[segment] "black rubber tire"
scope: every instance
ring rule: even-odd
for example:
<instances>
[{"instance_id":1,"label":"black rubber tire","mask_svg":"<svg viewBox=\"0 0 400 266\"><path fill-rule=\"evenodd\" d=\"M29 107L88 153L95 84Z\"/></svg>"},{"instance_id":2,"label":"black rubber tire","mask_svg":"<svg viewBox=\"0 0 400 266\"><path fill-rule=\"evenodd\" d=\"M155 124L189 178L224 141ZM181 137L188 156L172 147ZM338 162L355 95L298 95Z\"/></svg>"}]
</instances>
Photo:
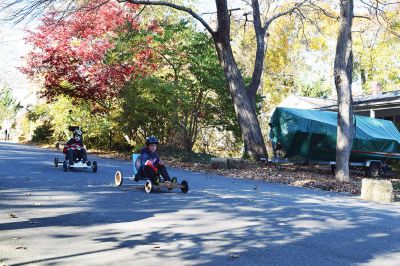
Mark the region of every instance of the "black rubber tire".
<instances>
[{"instance_id":1,"label":"black rubber tire","mask_svg":"<svg viewBox=\"0 0 400 266\"><path fill-rule=\"evenodd\" d=\"M58 167L59 160L58 162L58 158L57 156L54 160L54 166L57 167Z\"/></svg>"},{"instance_id":2,"label":"black rubber tire","mask_svg":"<svg viewBox=\"0 0 400 266\"><path fill-rule=\"evenodd\" d=\"M151 180L147 180L144 187L146 192L146 193L150 194L153 190L153 184Z\"/></svg>"},{"instance_id":3,"label":"black rubber tire","mask_svg":"<svg viewBox=\"0 0 400 266\"><path fill-rule=\"evenodd\" d=\"M65 160L63 163L63 171L66 172L67 172L68 168L67 162Z\"/></svg>"},{"instance_id":4,"label":"black rubber tire","mask_svg":"<svg viewBox=\"0 0 400 266\"><path fill-rule=\"evenodd\" d=\"M185 180L183 180L180 185L182 186L181 189L181 190L183 193L187 193L189 190L189 186L187 181Z\"/></svg>"},{"instance_id":5,"label":"black rubber tire","mask_svg":"<svg viewBox=\"0 0 400 266\"><path fill-rule=\"evenodd\" d=\"M97 172L98 168L97 162L95 161L93 161L92 164L92 170L95 174Z\"/></svg>"},{"instance_id":6,"label":"black rubber tire","mask_svg":"<svg viewBox=\"0 0 400 266\"><path fill-rule=\"evenodd\" d=\"M331 164L333 165L330 165L330 173L334 175L336 170L334 169L336 169L335 165Z\"/></svg>"},{"instance_id":7,"label":"black rubber tire","mask_svg":"<svg viewBox=\"0 0 400 266\"><path fill-rule=\"evenodd\" d=\"M121 171L116 171L114 179L116 187L117 186L121 186L123 182L123 176Z\"/></svg>"},{"instance_id":8,"label":"black rubber tire","mask_svg":"<svg viewBox=\"0 0 400 266\"><path fill-rule=\"evenodd\" d=\"M373 177L379 177L380 175L381 165L378 163L371 163L367 169L368 176Z\"/></svg>"}]
</instances>

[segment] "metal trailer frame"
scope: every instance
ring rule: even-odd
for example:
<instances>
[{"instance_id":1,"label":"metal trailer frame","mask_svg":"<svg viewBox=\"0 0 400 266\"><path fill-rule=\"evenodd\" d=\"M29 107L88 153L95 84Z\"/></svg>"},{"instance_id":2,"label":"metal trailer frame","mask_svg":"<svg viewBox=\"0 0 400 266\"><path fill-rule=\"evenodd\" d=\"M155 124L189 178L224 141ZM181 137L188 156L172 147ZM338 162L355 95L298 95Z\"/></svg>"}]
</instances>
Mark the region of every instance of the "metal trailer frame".
<instances>
[{"instance_id":1,"label":"metal trailer frame","mask_svg":"<svg viewBox=\"0 0 400 266\"><path fill-rule=\"evenodd\" d=\"M349 165L355 167L360 167L364 168L365 173L367 176L376 177L380 176L381 172L381 171L386 172L388 168L388 165L380 160L368 160L364 162L349 162ZM334 172L335 170L336 161L329 161L307 160L308 159L300 160L292 160L285 158L286 159L274 158L266 160L263 157L264 161L268 161L268 163L277 164L291 163L294 164L305 164L326 165L330 165L331 167L331 171Z\"/></svg>"}]
</instances>

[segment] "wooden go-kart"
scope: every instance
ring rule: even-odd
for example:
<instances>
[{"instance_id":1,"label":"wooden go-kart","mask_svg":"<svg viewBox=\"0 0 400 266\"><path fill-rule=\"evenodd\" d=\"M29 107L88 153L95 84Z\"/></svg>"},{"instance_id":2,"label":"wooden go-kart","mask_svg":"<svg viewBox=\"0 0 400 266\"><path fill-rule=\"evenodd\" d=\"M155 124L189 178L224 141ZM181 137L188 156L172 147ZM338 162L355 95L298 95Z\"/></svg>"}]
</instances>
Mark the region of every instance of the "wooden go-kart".
<instances>
[{"instance_id":1,"label":"wooden go-kart","mask_svg":"<svg viewBox=\"0 0 400 266\"><path fill-rule=\"evenodd\" d=\"M122 171L116 171L114 179L116 186L121 186L124 179L129 179L137 182L141 180L145 180L144 188L147 193L151 193L155 190L158 190L164 188L170 190L178 188L184 193L186 193L189 191L189 187L188 183L185 179L181 183L173 182L177 180L174 177L173 181L166 181L160 176L159 181L156 185L149 179L139 174L138 170L139 170L141 163L141 158L140 154L133 154L132 156L133 168L132 166L133 172L133 176L129 177L123 177Z\"/></svg>"}]
</instances>

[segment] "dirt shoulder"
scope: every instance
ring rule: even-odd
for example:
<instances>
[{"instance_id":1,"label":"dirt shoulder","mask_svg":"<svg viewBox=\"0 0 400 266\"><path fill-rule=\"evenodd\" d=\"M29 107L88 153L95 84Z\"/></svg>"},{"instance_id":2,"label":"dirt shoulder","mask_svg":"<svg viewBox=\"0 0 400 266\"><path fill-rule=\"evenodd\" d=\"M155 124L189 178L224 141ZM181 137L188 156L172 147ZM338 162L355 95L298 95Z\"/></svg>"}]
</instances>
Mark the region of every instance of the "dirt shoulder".
<instances>
[{"instance_id":1,"label":"dirt shoulder","mask_svg":"<svg viewBox=\"0 0 400 266\"><path fill-rule=\"evenodd\" d=\"M226 176L231 176L239 178L245 178L270 182L285 184L293 186L313 188L338 192L348 192L354 194L360 194L361 188L361 176L353 176L351 182L339 182L335 180L334 176L330 171L330 167L314 165L310 166L286 165L280 165L279 167L275 165L264 165L250 164L244 169L211 169L210 165L206 165L196 163L168 162L169 165L180 168L193 171L211 173Z\"/></svg>"},{"instance_id":2,"label":"dirt shoulder","mask_svg":"<svg viewBox=\"0 0 400 266\"><path fill-rule=\"evenodd\" d=\"M340 182L336 180L334 174L332 173L329 165L299 165L289 164L269 165L252 163L248 162L246 169L212 169L210 164L190 163L180 162L176 160L167 160L168 165L192 171L210 173L226 176L231 176L239 178L244 178L284 184L294 186L312 188L338 192L345 192L358 195L361 193L361 182L365 175L364 171L358 170L351 170L351 182ZM382 174L380 178L390 180L393 184L396 194L400 194L400 180L398 174L391 172L386 174Z\"/></svg>"}]
</instances>

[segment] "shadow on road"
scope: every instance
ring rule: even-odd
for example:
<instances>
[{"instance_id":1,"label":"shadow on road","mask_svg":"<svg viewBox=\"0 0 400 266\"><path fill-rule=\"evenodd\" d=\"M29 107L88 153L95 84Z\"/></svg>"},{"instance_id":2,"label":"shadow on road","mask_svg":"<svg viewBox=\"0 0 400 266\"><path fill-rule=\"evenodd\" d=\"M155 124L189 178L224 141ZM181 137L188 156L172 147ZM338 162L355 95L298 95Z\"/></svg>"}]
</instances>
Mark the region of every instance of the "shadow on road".
<instances>
[{"instance_id":1,"label":"shadow on road","mask_svg":"<svg viewBox=\"0 0 400 266\"><path fill-rule=\"evenodd\" d=\"M96 260L92 255L102 259L99 264L116 263L130 263L134 257L135 264L153 264L154 260L165 262L176 261L180 264L193 265L232 265L346 265L353 264L391 262L393 257L397 258L400 251L400 210L398 206L371 204L346 195L300 188L172 170L175 174L186 175L193 189L187 194L176 192L146 194L141 187L132 187L133 182L121 188L114 187L112 177L115 169L123 169L128 173L130 164L122 161L103 160L104 167L100 173L64 173L46 164L54 154L33 151L26 153L17 146L7 147L0 145L0 167L1 171L0 186L0 210L3 217L10 212L16 213L18 219L1 219L0 232L11 238L17 231L42 230L47 236L49 241L75 241L85 238L89 238L80 250L57 255L47 254L30 258L3 258L2 262L17 265L36 263L50 264L71 263L93 264ZM33 164L18 164L19 155ZM27 213L38 217L26 217ZM1 160L5 156L9 156L7 160Z\"/></svg>"}]
</instances>

